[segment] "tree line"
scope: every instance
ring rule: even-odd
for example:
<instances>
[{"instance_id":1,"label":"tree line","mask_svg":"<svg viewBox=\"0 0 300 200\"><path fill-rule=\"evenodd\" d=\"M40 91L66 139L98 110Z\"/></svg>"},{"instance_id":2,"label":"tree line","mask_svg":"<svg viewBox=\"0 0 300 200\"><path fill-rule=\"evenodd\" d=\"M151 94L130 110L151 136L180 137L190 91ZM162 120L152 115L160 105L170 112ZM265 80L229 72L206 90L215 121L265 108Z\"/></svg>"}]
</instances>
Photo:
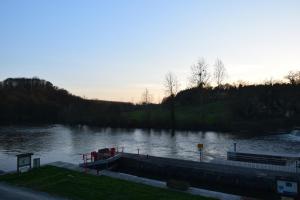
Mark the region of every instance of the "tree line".
<instances>
[{"instance_id":1,"label":"tree line","mask_svg":"<svg viewBox=\"0 0 300 200\"><path fill-rule=\"evenodd\" d=\"M93 100L85 99L71 94L67 91L57 87L47 81L36 78L10 78L0 82L0 124L29 124L42 123L85 124L105 127L146 128L160 128L226 130L238 131L243 130L263 130L286 129L300 125L300 71L289 72L285 77L288 82L276 82L270 79L263 84L252 85L241 82L237 84L229 84L225 82L227 75L226 68L221 60L216 60L213 74L208 73L208 64L201 58L196 64L191 67L191 75L189 79L191 87L180 91L177 77L172 73L166 73L164 84L166 95L160 104L153 104L153 96L148 89L142 93L142 104ZM213 79L216 86L212 87L210 83Z\"/></svg>"},{"instance_id":2,"label":"tree line","mask_svg":"<svg viewBox=\"0 0 300 200\"><path fill-rule=\"evenodd\" d=\"M179 115L181 111L176 115L176 109L181 110L183 105L192 105L196 108L197 106L204 107L211 102L217 102L224 107L226 106L230 108L231 115L235 115L231 120L238 121L253 122L253 118L263 118L271 123L275 120L281 121L280 124L287 122L288 126L295 126L299 120L294 120L296 115L299 118L300 106L296 101L300 101L300 71L291 71L284 77L288 82L275 81L271 79L262 84L258 84L254 85L248 84L244 81L240 81L236 84L224 83L228 75L224 62L217 58L213 66L213 73L209 72L210 65L201 57L195 64L191 66L191 74L189 79L190 87L179 92L179 84L177 76L173 72L168 72L165 76L164 85L166 96L161 103L169 110L169 128L180 128L180 119L176 120L176 116ZM148 98L142 99L143 104L151 104ZM148 96L152 96L147 88L143 97ZM224 120L222 126L227 127L232 126L227 124L226 125ZM216 87L210 86L213 81ZM199 117L204 114L198 113ZM257 125L258 122L252 123ZM262 91L268 94L261 93ZM274 94L276 90L277 94ZM202 123L200 121L198 125Z\"/></svg>"}]
</instances>

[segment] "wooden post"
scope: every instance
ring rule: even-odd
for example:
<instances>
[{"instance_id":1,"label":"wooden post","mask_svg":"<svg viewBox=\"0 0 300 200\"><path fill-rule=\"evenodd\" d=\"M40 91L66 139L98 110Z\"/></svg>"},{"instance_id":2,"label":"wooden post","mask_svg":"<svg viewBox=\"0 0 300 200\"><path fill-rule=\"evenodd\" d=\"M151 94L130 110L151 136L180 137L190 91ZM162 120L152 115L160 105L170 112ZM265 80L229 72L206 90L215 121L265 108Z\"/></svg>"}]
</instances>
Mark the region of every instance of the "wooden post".
<instances>
[{"instance_id":1,"label":"wooden post","mask_svg":"<svg viewBox=\"0 0 300 200\"><path fill-rule=\"evenodd\" d=\"M200 161L202 161L202 150L200 148L199 152L200 156L199 154L200 158Z\"/></svg>"},{"instance_id":2,"label":"wooden post","mask_svg":"<svg viewBox=\"0 0 300 200\"><path fill-rule=\"evenodd\" d=\"M204 145L202 144L198 144L197 147L198 147L200 160L201 162L203 159L203 151L202 151L204 147Z\"/></svg>"}]
</instances>

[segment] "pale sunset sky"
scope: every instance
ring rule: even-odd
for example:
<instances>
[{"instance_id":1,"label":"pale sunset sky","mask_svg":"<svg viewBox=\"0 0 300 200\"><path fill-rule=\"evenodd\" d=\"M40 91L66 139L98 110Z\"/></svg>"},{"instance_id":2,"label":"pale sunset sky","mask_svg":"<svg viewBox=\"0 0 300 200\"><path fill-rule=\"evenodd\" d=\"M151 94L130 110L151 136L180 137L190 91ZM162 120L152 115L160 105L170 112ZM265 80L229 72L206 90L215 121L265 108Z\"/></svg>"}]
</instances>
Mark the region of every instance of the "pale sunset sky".
<instances>
[{"instance_id":1,"label":"pale sunset sky","mask_svg":"<svg viewBox=\"0 0 300 200\"><path fill-rule=\"evenodd\" d=\"M143 91L148 88L156 102L164 96L163 82L165 74L170 71L177 75L183 90L188 84L188 79L190 72L190 66L202 57L212 66L218 57L223 61L228 72L227 82L234 82L238 80L243 80L254 83L258 83L270 78L281 79L291 70L300 70L300 0L293 0L240 0L108 0L104 1L100 0L0 0L0 80L12 77L31 77L36 76L49 81L59 87L64 88L76 95L107 100L139 102Z\"/></svg>"}]
</instances>

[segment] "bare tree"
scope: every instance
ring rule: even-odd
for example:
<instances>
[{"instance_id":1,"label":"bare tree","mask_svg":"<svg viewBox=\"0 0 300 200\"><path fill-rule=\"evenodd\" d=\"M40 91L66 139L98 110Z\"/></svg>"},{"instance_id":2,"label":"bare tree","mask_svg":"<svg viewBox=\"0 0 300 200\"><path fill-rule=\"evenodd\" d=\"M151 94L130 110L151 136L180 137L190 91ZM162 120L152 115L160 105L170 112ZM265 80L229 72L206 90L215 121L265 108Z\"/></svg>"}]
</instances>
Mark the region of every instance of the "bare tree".
<instances>
[{"instance_id":1,"label":"bare tree","mask_svg":"<svg viewBox=\"0 0 300 200\"><path fill-rule=\"evenodd\" d=\"M264 85L268 85L272 86L274 84L274 80L273 77L268 78L270 79L265 79L263 82Z\"/></svg>"},{"instance_id":2,"label":"bare tree","mask_svg":"<svg viewBox=\"0 0 300 200\"><path fill-rule=\"evenodd\" d=\"M265 85L272 85L270 86L277 84L282 84L283 83L282 80L277 80L272 77L270 77L270 78L263 81L262 83Z\"/></svg>"},{"instance_id":3,"label":"bare tree","mask_svg":"<svg viewBox=\"0 0 300 200\"><path fill-rule=\"evenodd\" d=\"M217 59L214 66L215 67L214 70L214 78L218 87L222 85L227 75L226 69L223 63L220 59Z\"/></svg>"},{"instance_id":4,"label":"bare tree","mask_svg":"<svg viewBox=\"0 0 300 200\"><path fill-rule=\"evenodd\" d=\"M248 82L243 80L239 80L235 82L232 84L232 85L237 88L240 88L250 85L250 82Z\"/></svg>"},{"instance_id":5,"label":"bare tree","mask_svg":"<svg viewBox=\"0 0 300 200\"><path fill-rule=\"evenodd\" d=\"M296 84L300 84L300 71L290 71L288 75L284 77L289 80L290 83L294 85Z\"/></svg>"},{"instance_id":6,"label":"bare tree","mask_svg":"<svg viewBox=\"0 0 300 200\"><path fill-rule=\"evenodd\" d=\"M210 75L208 69L208 65L204 59L202 58L198 60L197 63L191 66L191 71L192 75L190 81L193 86L199 87L203 87L207 85L209 81Z\"/></svg>"},{"instance_id":7,"label":"bare tree","mask_svg":"<svg viewBox=\"0 0 300 200\"><path fill-rule=\"evenodd\" d=\"M142 102L140 103L147 105L151 103L153 98L154 97L150 94L148 89L146 88L142 95Z\"/></svg>"},{"instance_id":8,"label":"bare tree","mask_svg":"<svg viewBox=\"0 0 300 200\"><path fill-rule=\"evenodd\" d=\"M165 78L165 82L164 87L165 85L165 91L168 96L169 102L170 115L171 125L172 130L176 129L175 128L175 97L178 91L179 87L179 85L178 80L176 76L170 72L166 74Z\"/></svg>"},{"instance_id":9,"label":"bare tree","mask_svg":"<svg viewBox=\"0 0 300 200\"><path fill-rule=\"evenodd\" d=\"M173 97L177 94L179 87L179 83L177 78L173 73L169 72L170 73L167 73L165 77L165 81L164 85L165 87L165 91L167 95Z\"/></svg>"}]
</instances>

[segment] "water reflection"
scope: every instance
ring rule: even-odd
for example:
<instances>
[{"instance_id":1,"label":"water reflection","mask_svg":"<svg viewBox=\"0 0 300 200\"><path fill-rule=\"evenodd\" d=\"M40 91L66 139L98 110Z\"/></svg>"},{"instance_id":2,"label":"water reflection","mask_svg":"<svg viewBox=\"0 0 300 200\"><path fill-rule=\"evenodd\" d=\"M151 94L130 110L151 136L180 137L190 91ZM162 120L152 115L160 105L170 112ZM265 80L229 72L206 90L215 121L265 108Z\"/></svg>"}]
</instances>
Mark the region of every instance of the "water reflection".
<instances>
[{"instance_id":1,"label":"water reflection","mask_svg":"<svg viewBox=\"0 0 300 200\"><path fill-rule=\"evenodd\" d=\"M197 148L197 143L204 143L204 159L209 160L219 157L226 158L226 152L233 149L233 142L237 143L237 149L241 151L266 152L291 153L300 153L300 137L291 134L271 135L267 136L247 135L238 136L234 134L213 132L208 132L176 131L176 132L157 130L125 129L98 128L85 126L75 126L51 125L53 126L33 127L4 127L0 128L0 170L10 170L15 169L16 161L15 155L20 153L33 152L35 157L41 157L41 162L45 163L59 160L76 163L81 162L81 158L80 154L92 151L101 148L114 146L117 147L124 147L126 152L137 153L137 149L140 149L140 153L160 156L194 160L199 160L199 155Z\"/></svg>"}]
</instances>

